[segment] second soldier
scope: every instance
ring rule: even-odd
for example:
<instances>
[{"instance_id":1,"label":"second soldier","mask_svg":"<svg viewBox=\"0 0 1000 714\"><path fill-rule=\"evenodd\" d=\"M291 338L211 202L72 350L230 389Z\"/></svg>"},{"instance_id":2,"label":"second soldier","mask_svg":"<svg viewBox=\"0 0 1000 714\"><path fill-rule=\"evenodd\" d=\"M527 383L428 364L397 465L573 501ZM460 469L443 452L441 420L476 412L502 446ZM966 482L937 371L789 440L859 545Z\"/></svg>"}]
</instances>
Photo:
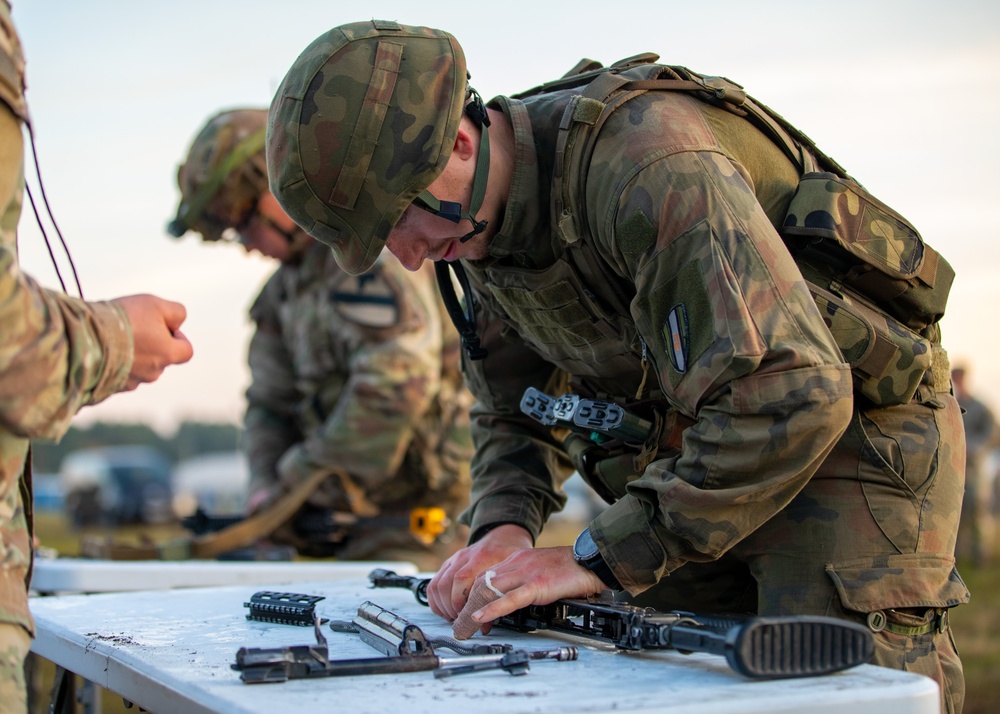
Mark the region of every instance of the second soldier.
<instances>
[{"instance_id":1,"label":"second soldier","mask_svg":"<svg viewBox=\"0 0 1000 714\"><path fill-rule=\"evenodd\" d=\"M197 136L177 174L181 197L177 215L167 229L178 238L190 229L207 241L229 240L281 262L249 310L256 329L248 349L251 373L244 427L250 474L248 513L273 505L298 484L320 472L329 473L295 517L271 538L294 545L303 554L353 560L407 560L434 571L447 556L465 543L465 534L450 530L434 539L432 509L442 509L451 521L468 502L470 445L468 416L471 397L463 386L459 368L458 337L437 295L433 271L406 272L388 252L364 275L351 276L339 268L330 249L307 235L285 214L269 191L264 151L266 110L245 109L222 112L210 119Z\"/></svg>"}]
</instances>

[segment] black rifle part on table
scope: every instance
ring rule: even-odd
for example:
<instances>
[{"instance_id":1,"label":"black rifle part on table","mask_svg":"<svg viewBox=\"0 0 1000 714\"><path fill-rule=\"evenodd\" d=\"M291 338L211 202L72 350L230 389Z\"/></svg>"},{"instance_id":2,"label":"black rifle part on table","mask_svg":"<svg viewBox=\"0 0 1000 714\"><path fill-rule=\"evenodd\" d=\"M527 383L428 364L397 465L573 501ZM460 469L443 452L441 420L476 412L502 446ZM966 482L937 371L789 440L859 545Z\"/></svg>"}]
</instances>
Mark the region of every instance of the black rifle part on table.
<instances>
[{"instance_id":1,"label":"black rifle part on table","mask_svg":"<svg viewBox=\"0 0 1000 714\"><path fill-rule=\"evenodd\" d=\"M241 680L248 684L284 682L293 679L432 671L437 678L500 668L513 675L524 675L530 670L530 662L540 660L571 661L577 659L578 649L572 646L541 650L516 650L510 645L463 645L450 638L429 639L420 628L395 614L371 602L364 602L352 623L334 622L330 626L337 631L358 633L363 641L387 656L371 658L330 660L328 642L323 634L318 616L314 619L315 644L270 648L239 648L232 668L240 672ZM457 651L458 657L440 657L434 650L435 645Z\"/></svg>"},{"instance_id":2,"label":"black rifle part on table","mask_svg":"<svg viewBox=\"0 0 1000 714\"><path fill-rule=\"evenodd\" d=\"M796 616L702 615L679 611L662 612L611 601L585 599L562 599L547 605L534 605L518 610L495 621L494 626L525 632L538 630L558 632L607 643L624 650L675 650L682 653L703 652L723 656L734 671L750 679L775 679L817 676L840 671L869 662L874 652L874 639L871 632L862 625L839 619L819 616ZM426 590L429 580L398 576L391 571L376 569L368 576L373 587L404 587L412 590L421 604L427 605Z\"/></svg>"}]
</instances>

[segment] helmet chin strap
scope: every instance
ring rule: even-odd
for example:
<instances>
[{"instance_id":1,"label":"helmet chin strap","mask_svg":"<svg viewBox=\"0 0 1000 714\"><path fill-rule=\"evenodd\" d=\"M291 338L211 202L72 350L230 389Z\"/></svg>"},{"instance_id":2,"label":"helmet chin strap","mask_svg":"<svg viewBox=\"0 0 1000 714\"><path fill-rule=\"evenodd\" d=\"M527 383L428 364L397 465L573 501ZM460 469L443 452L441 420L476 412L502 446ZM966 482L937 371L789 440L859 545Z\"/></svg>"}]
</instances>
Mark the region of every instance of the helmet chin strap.
<instances>
[{"instance_id":1,"label":"helmet chin strap","mask_svg":"<svg viewBox=\"0 0 1000 714\"><path fill-rule=\"evenodd\" d=\"M476 215L482 206L486 191L490 160L490 152L488 127L490 123L487 111L478 93L470 89L472 98L464 111L481 129L477 160L474 175L469 212L463 212L461 204L457 202L439 200L427 190L422 191L414 200L414 204L426 211L455 223L459 223L464 219L469 220L473 227L471 231L460 238L460 242L464 243L483 232L489 221L476 219Z\"/></svg>"},{"instance_id":2,"label":"helmet chin strap","mask_svg":"<svg viewBox=\"0 0 1000 714\"><path fill-rule=\"evenodd\" d=\"M481 97L471 88L472 101L465 107L465 113L481 128L481 134L469 212L463 212L460 203L439 200L426 190L417 196L413 203L423 209L455 223L467 218L474 228L461 238L459 242L464 243L484 231L487 226L487 220L478 220L474 217L480 209L485 196L489 165L489 118ZM476 323L474 294L461 261L438 261L434 264L440 292L448 312L460 336L462 345L469 360L481 360L487 356L487 350L481 346ZM452 272L458 280L464 294L465 306L458 297L451 276Z\"/></svg>"}]
</instances>

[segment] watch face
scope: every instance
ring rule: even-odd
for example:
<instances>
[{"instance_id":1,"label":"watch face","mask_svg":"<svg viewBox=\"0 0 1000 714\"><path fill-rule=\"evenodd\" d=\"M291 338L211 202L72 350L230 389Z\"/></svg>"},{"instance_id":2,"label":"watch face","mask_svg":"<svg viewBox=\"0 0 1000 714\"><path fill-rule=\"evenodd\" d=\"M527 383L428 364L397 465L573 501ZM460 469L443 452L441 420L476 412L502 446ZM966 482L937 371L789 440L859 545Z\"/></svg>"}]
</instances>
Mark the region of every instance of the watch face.
<instances>
[{"instance_id":1,"label":"watch face","mask_svg":"<svg viewBox=\"0 0 1000 714\"><path fill-rule=\"evenodd\" d=\"M573 551L576 561L586 561L599 554L599 550L590 533L589 528L585 528L580 534L576 540Z\"/></svg>"}]
</instances>

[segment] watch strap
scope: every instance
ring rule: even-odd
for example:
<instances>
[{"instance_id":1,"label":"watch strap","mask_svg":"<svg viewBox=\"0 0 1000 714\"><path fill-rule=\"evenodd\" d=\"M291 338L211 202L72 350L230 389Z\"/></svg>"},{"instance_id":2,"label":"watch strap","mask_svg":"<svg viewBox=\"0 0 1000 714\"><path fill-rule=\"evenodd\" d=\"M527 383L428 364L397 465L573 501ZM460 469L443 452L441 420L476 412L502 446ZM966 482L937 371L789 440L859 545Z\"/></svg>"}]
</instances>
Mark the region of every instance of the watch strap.
<instances>
[{"instance_id":1,"label":"watch strap","mask_svg":"<svg viewBox=\"0 0 1000 714\"><path fill-rule=\"evenodd\" d=\"M601 580L609 589L619 591L623 589L613 571L604 559L602 555L598 554L597 556L581 564L600 578Z\"/></svg>"}]
</instances>

